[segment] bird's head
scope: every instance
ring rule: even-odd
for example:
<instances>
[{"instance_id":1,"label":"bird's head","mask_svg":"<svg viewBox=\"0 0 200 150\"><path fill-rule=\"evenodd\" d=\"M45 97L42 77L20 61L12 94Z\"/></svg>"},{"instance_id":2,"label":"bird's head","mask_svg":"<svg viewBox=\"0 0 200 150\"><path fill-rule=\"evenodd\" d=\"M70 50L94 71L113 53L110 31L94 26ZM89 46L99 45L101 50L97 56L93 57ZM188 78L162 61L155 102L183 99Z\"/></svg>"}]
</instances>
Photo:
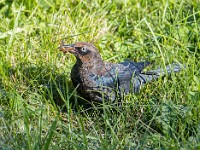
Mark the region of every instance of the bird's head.
<instances>
[{"instance_id":1,"label":"bird's head","mask_svg":"<svg viewBox=\"0 0 200 150\"><path fill-rule=\"evenodd\" d=\"M92 62L97 60L101 60L101 58L100 54L98 50L93 44L84 42L78 42L74 44L62 44L59 48L62 52L67 53L65 52L69 52L75 55L77 59L78 60L79 60L84 63L85 62Z\"/></svg>"}]
</instances>

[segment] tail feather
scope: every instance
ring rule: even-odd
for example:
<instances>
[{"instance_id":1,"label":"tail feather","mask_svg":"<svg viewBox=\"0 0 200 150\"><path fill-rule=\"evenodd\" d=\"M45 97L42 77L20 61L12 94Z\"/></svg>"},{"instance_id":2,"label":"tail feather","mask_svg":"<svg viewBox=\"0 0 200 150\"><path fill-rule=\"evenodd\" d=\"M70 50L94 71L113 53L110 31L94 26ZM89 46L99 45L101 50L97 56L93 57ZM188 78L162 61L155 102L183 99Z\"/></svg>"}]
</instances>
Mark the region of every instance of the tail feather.
<instances>
[{"instance_id":1,"label":"tail feather","mask_svg":"<svg viewBox=\"0 0 200 150\"><path fill-rule=\"evenodd\" d=\"M167 64L166 69L162 69L162 68L155 70L148 71L140 74L140 77L147 82L151 81L151 80L159 78L161 76L169 75L173 72L175 73L180 72L184 67L185 69L185 66L181 64L174 63L169 65L168 66Z\"/></svg>"}]
</instances>

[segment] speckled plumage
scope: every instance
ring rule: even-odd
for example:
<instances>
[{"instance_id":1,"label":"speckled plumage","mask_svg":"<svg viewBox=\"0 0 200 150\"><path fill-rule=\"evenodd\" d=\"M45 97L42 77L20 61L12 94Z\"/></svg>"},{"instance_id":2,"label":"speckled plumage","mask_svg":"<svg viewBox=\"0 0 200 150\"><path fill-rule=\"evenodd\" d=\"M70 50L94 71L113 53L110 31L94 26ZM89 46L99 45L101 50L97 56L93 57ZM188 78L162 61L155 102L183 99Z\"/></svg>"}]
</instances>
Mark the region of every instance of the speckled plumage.
<instances>
[{"instance_id":1,"label":"speckled plumage","mask_svg":"<svg viewBox=\"0 0 200 150\"><path fill-rule=\"evenodd\" d=\"M75 55L77 60L71 71L71 78L74 85L77 89L78 93L83 97L91 101L101 102L104 100L110 100L112 101L119 100L125 95L129 93L133 93L138 92L143 84L157 78L162 75L164 75L164 70L162 69L154 70L143 73L142 71L145 67L151 63L147 62L124 62L116 64L103 61L98 50L97 50L95 46L89 43L82 42L78 42L70 45L62 45L58 48L64 52L69 52ZM178 64L167 65L166 69L169 74L173 71L174 72L179 72L181 68Z\"/></svg>"}]
</instances>

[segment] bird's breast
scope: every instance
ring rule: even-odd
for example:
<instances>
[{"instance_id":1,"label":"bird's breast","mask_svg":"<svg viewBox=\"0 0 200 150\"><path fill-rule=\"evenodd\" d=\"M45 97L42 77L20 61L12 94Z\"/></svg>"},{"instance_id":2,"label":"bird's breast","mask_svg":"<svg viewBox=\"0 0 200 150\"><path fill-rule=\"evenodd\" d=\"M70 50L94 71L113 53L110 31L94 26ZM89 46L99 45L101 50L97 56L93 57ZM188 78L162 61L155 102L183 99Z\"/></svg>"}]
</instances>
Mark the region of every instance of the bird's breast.
<instances>
[{"instance_id":1,"label":"bird's breast","mask_svg":"<svg viewBox=\"0 0 200 150\"><path fill-rule=\"evenodd\" d=\"M72 69L71 74L71 78L73 83L75 87L79 86L82 89L87 89L87 88L95 86L95 81L94 83L93 76L90 74L92 74L89 68L85 67L80 67L76 65L74 65L74 67Z\"/></svg>"}]
</instances>

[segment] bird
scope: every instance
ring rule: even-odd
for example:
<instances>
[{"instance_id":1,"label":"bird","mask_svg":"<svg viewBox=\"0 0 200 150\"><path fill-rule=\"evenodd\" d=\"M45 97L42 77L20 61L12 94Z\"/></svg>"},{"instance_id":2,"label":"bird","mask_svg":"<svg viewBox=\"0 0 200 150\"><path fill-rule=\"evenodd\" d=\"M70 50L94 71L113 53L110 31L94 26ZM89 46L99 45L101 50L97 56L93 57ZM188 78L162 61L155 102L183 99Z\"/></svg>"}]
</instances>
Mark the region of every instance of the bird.
<instances>
[{"instance_id":1,"label":"bird","mask_svg":"<svg viewBox=\"0 0 200 150\"><path fill-rule=\"evenodd\" d=\"M92 43L84 42L77 42L73 44L66 44L65 45L63 41L59 47L58 47L60 51L65 53L69 52L76 56L76 62L72 68L71 73L71 79L74 86L81 97L90 101L102 103L104 101L109 101L114 102L116 101L121 102L125 95L132 93L138 93L141 87L145 84L164 75L169 74L179 72L182 68L181 64L175 63L166 66L165 70L160 68L156 70L144 71L144 68L151 64L147 61L142 62L138 62L126 61L118 63L105 62L102 58L99 51Z\"/></svg>"}]
</instances>

